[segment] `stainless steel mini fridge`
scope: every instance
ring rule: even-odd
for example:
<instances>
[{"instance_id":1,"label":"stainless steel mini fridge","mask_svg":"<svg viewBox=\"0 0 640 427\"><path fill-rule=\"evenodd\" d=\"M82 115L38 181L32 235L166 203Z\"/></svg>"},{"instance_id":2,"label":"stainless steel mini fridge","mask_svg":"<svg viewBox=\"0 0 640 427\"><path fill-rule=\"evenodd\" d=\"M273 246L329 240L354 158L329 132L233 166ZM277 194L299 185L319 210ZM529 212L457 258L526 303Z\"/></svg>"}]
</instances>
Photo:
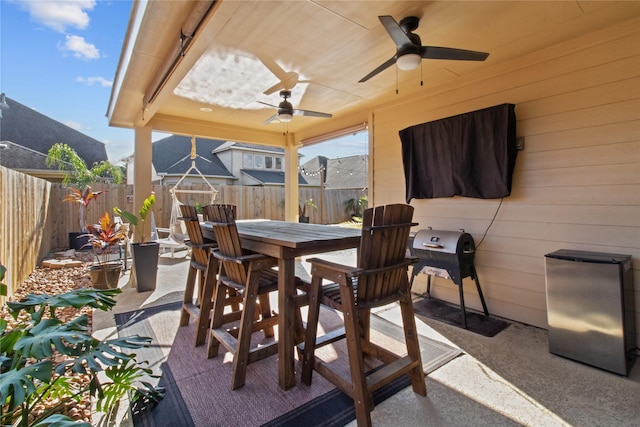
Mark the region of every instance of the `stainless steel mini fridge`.
<instances>
[{"instance_id":1,"label":"stainless steel mini fridge","mask_svg":"<svg viewBox=\"0 0 640 427\"><path fill-rule=\"evenodd\" d=\"M635 314L631 260L631 255L625 255L562 249L545 255L546 290L549 343L549 349L552 353L623 375L627 375L635 357Z\"/></svg>"}]
</instances>

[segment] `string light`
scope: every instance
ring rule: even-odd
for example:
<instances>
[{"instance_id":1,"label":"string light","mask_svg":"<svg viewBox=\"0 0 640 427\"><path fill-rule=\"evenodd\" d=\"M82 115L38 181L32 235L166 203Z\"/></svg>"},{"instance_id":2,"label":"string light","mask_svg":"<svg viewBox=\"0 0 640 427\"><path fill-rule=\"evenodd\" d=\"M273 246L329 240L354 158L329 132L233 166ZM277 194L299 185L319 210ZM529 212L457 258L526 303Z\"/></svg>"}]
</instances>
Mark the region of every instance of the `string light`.
<instances>
[{"instance_id":1,"label":"string light","mask_svg":"<svg viewBox=\"0 0 640 427\"><path fill-rule=\"evenodd\" d=\"M307 169L304 168L300 168L299 166L299 172L306 176L313 177L320 175L325 169L324 166L321 166L320 168L315 171L311 172L305 170Z\"/></svg>"},{"instance_id":2,"label":"string light","mask_svg":"<svg viewBox=\"0 0 640 427\"><path fill-rule=\"evenodd\" d=\"M356 173L366 173L367 163L366 165L367 156L363 155L361 159L364 163L364 169L360 168L361 169L345 168L334 168L328 173L334 173L338 174L343 173L347 173L352 176ZM305 176L314 177L319 175L327 169L323 166L320 166L320 168L314 171L308 171L304 168L298 166L298 171ZM336 159L338 164L342 163L341 159Z\"/></svg>"}]
</instances>

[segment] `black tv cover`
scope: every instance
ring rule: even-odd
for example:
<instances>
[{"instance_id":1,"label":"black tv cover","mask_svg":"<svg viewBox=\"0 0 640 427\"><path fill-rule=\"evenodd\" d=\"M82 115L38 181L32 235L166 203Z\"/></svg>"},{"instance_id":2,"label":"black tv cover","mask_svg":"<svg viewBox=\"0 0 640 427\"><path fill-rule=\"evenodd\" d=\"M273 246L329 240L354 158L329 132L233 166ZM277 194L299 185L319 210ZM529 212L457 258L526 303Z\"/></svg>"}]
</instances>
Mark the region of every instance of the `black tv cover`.
<instances>
[{"instance_id":1,"label":"black tv cover","mask_svg":"<svg viewBox=\"0 0 640 427\"><path fill-rule=\"evenodd\" d=\"M514 104L504 104L409 127L399 132L402 145L402 154L406 186L406 200L408 204L414 198L433 198L458 196L487 199L498 198L510 195L513 171L517 152L516 143L516 121Z\"/></svg>"}]
</instances>

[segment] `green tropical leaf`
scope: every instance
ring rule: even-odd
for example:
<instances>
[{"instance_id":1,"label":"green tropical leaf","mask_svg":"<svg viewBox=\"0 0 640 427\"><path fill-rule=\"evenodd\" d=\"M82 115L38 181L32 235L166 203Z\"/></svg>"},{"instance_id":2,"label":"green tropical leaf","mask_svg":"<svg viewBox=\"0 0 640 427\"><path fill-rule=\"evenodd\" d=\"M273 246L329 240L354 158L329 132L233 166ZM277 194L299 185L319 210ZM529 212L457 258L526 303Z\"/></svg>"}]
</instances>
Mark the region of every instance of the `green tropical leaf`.
<instances>
[{"instance_id":1,"label":"green tropical leaf","mask_svg":"<svg viewBox=\"0 0 640 427\"><path fill-rule=\"evenodd\" d=\"M150 212L155 202L155 194L153 193L144 200L143 204L138 213L139 219L135 214L122 210L118 207L114 207L113 211L115 214L123 217L130 223L135 227L136 233L140 242L143 241L145 225L145 223L147 216ZM141 221L140 227L138 226Z\"/></svg>"},{"instance_id":2,"label":"green tropical leaf","mask_svg":"<svg viewBox=\"0 0 640 427\"><path fill-rule=\"evenodd\" d=\"M17 407L23 404L28 397L35 393L37 387L33 380L37 380L45 383L50 381L53 373L53 365L51 361L47 360L43 360L32 365L8 371L0 374L0 399L3 405L9 403L9 410L12 411Z\"/></svg>"},{"instance_id":3,"label":"green tropical leaf","mask_svg":"<svg viewBox=\"0 0 640 427\"><path fill-rule=\"evenodd\" d=\"M91 372L101 372L105 367L116 366L135 357L135 353L125 353L119 349L137 349L146 346L151 340L150 338L137 336L133 336L102 341L102 342L95 341L81 354L76 355L76 359L63 362L56 367L56 372L60 374L66 369L70 368L73 373L86 373L87 366Z\"/></svg>"},{"instance_id":4,"label":"green tropical leaf","mask_svg":"<svg viewBox=\"0 0 640 427\"><path fill-rule=\"evenodd\" d=\"M91 427L91 423L81 422L75 421L69 417L61 414L54 414L41 421L38 422L31 427L46 427L44 426L53 427Z\"/></svg>"},{"instance_id":5,"label":"green tropical leaf","mask_svg":"<svg viewBox=\"0 0 640 427\"><path fill-rule=\"evenodd\" d=\"M8 302L7 305L13 313L22 310L33 313L36 307L48 306L53 308L68 307L81 308L87 306L107 311L111 309L116 303L114 296L122 292L120 289L103 289L84 288L73 290L63 294L55 295L41 295L29 294L22 302Z\"/></svg>"},{"instance_id":6,"label":"green tropical leaf","mask_svg":"<svg viewBox=\"0 0 640 427\"><path fill-rule=\"evenodd\" d=\"M29 333L17 342L14 347L15 351L26 357L31 357L39 359L47 358L53 356L53 349L65 355L73 355L77 354L76 349L86 343L90 343L93 339L88 333L88 319L86 315L83 315L66 323L63 323L57 319L44 319L34 327L30 329Z\"/></svg>"},{"instance_id":7,"label":"green tropical leaf","mask_svg":"<svg viewBox=\"0 0 640 427\"><path fill-rule=\"evenodd\" d=\"M14 352L16 344L23 336L27 334L27 330L23 327L17 327L13 329L4 333L0 338L0 354L5 355L10 355Z\"/></svg>"},{"instance_id":8,"label":"green tropical leaf","mask_svg":"<svg viewBox=\"0 0 640 427\"><path fill-rule=\"evenodd\" d=\"M44 384L45 387L42 387L38 390L41 400L57 400L60 407L64 406L69 400L81 401L83 389L80 387L79 383L75 382L71 377L57 375L55 379L48 384Z\"/></svg>"},{"instance_id":9,"label":"green tropical leaf","mask_svg":"<svg viewBox=\"0 0 640 427\"><path fill-rule=\"evenodd\" d=\"M7 286L3 283L2 282L4 279L6 271L6 269L1 263L0 266L0 296L7 296L8 292Z\"/></svg>"},{"instance_id":10,"label":"green tropical leaf","mask_svg":"<svg viewBox=\"0 0 640 427\"><path fill-rule=\"evenodd\" d=\"M107 412L124 396L128 393L136 391L136 382L146 374L151 372L143 368L133 361L128 361L120 365L110 367L105 370L105 374L111 381L102 385L103 397L96 404L96 410L103 412Z\"/></svg>"}]
</instances>

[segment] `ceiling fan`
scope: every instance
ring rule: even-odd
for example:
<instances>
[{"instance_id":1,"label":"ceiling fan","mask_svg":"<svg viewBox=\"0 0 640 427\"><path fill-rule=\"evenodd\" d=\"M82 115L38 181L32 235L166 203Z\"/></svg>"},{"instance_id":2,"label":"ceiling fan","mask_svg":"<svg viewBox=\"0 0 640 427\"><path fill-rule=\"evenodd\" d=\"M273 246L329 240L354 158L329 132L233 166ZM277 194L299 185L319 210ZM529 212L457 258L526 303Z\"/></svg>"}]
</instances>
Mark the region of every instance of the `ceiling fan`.
<instances>
[{"instance_id":1,"label":"ceiling fan","mask_svg":"<svg viewBox=\"0 0 640 427\"><path fill-rule=\"evenodd\" d=\"M420 37L412 32L419 27L419 18L414 16L405 17L398 24L393 17L387 15L378 17L388 33L396 45L397 49L395 55L358 81L364 82L396 63L399 69L404 70L409 70L417 68L422 59L442 59L453 60L484 61L489 55L489 53L452 48L431 46L422 46Z\"/></svg>"},{"instance_id":2,"label":"ceiling fan","mask_svg":"<svg viewBox=\"0 0 640 427\"><path fill-rule=\"evenodd\" d=\"M307 80L301 80L299 74L293 71L286 71L279 66L274 60L264 56L258 55L258 58L273 75L280 80L262 93L269 96L279 90L291 90L299 83L311 83Z\"/></svg>"},{"instance_id":3,"label":"ceiling fan","mask_svg":"<svg viewBox=\"0 0 640 427\"><path fill-rule=\"evenodd\" d=\"M272 107L277 108L277 113L265 121L264 124L270 123L277 118L281 122L287 123L291 121L293 115L309 116L316 117L331 118L332 114L299 109L294 109L291 103L287 99L291 97L291 91L287 90L281 90L280 95L284 100L277 106L260 101L257 102Z\"/></svg>"}]
</instances>

